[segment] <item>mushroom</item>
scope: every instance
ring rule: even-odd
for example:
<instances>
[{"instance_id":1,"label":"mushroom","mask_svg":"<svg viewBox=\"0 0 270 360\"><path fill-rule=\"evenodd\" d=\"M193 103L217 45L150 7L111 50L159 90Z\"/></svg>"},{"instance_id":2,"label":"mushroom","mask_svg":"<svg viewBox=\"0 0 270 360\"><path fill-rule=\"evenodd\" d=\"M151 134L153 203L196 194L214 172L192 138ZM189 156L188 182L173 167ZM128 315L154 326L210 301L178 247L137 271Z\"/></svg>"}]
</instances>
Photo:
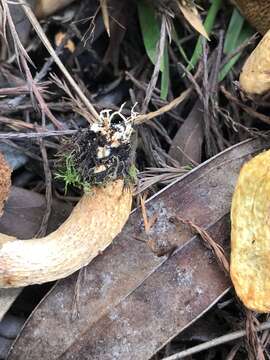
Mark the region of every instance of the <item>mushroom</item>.
<instances>
[{"instance_id":1,"label":"mushroom","mask_svg":"<svg viewBox=\"0 0 270 360\"><path fill-rule=\"evenodd\" d=\"M258 155L245 164L241 170L233 197L231 212L231 257L230 274L237 294L247 308L259 312L270 312L270 254L269 250L270 246L270 224L269 215L270 193L270 173L269 169L270 159L270 150L269 150Z\"/></svg>"},{"instance_id":2,"label":"mushroom","mask_svg":"<svg viewBox=\"0 0 270 360\"><path fill-rule=\"evenodd\" d=\"M90 190L84 194L73 210L69 218L54 232L43 238L26 240L20 240L0 233L0 287L19 287L47 282L66 277L87 264L107 247L121 231L129 216L132 200L132 194L130 189L125 189L125 179L132 163L130 159L131 150L130 137L132 130L130 122L123 120L118 113L111 116L107 113L100 120L100 124L94 124L89 130L79 133L71 142L74 146L72 151L68 155L73 161L76 171L82 182L87 181L90 185ZM2 185L10 184L10 171L1 156L2 166L0 172L1 180L0 184L3 188L0 192L3 201L7 196L7 192ZM97 158L100 145L101 144L112 150L104 154L104 158ZM110 148L112 139L114 139L118 133L119 146ZM103 165L104 170L95 171ZM4 181L3 174L8 175ZM115 115L117 119L113 122Z\"/></svg>"},{"instance_id":3,"label":"mushroom","mask_svg":"<svg viewBox=\"0 0 270 360\"><path fill-rule=\"evenodd\" d=\"M242 71L240 75L240 85L241 89L250 94L255 94L260 95L270 90L270 30L269 30L248 58L245 63L243 67Z\"/></svg>"},{"instance_id":4,"label":"mushroom","mask_svg":"<svg viewBox=\"0 0 270 360\"><path fill-rule=\"evenodd\" d=\"M57 230L45 237L37 239L23 240L19 240L0 233L0 287L18 287L47 282L68 276L87 264L107 247L120 232L128 218L131 207L132 196L130 191L123 191L123 180L116 180L103 187L97 187L88 194L84 194L80 201L75 207L70 216Z\"/></svg>"},{"instance_id":5,"label":"mushroom","mask_svg":"<svg viewBox=\"0 0 270 360\"><path fill-rule=\"evenodd\" d=\"M269 0L231 0L239 9L243 15L251 24L258 31L262 34L265 34L270 28L270 4Z\"/></svg>"},{"instance_id":6,"label":"mushroom","mask_svg":"<svg viewBox=\"0 0 270 360\"><path fill-rule=\"evenodd\" d=\"M270 4L269 0L233 0L233 2L247 19L264 37L246 61L241 72L239 81L241 89L248 94L260 95L266 93L270 88L270 30L270 8Z\"/></svg>"}]
</instances>

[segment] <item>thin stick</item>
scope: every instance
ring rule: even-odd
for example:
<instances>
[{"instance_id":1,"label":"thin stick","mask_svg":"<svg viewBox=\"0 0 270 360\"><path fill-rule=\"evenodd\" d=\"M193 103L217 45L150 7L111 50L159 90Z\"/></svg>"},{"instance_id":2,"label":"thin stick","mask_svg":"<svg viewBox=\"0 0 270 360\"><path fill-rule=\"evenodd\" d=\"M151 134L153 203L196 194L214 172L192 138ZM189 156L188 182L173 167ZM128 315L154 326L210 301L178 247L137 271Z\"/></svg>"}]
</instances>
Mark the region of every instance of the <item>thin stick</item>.
<instances>
[{"instance_id":1,"label":"thin stick","mask_svg":"<svg viewBox=\"0 0 270 360\"><path fill-rule=\"evenodd\" d=\"M239 331L233 332L214 339L199 345L193 347L168 357L167 357L162 360L176 360L181 359L211 348L231 341L236 340L243 337L247 334L245 330L241 330ZM270 329L270 321L267 321L256 327L256 332L262 331L265 330Z\"/></svg>"},{"instance_id":2,"label":"thin stick","mask_svg":"<svg viewBox=\"0 0 270 360\"><path fill-rule=\"evenodd\" d=\"M48 224L52 209L52 175L49 164L48 159L46 147L45 147L43 139L42 138L38 141L40 142L40 147L43 160L44 173L45 179L46 190L45 194L46 206L42 220L40 227L36 235L36 237L43 237L46 235Z\"/></svg>"},{"instance_id":3,"label":"thin stick","mask_svg":"<svg viewBox=\"0 0 270 360\"><path fill-rule=\"evenodd\" d=\"M222 92L226 97L229 101L233 101L235 103L245 111L248 115L258 119L269 125L270 123L270 117L266 115L259 113L250 107L241 102L240 100L235 97L229 92L227 91L223 85L220 88Z\"/></svg>"},{"instance_id":4,"label":"thin stick","mask_svg":"<svg viewBox=\"0 0 270 360\"><path fill-rule=\"evenodd\" d=\"M157 47L157 57L156 62L152 76L151 80L147 87L145 100L144 101L142 108L142 112L143 114L146 112L154 90L156 86L161 66L161 63L164 52L166 41L166 19L164 14L162 17L161 31L160 34L160 40Z\"/></svg>"},{"instance_id":5,"label":"thin stick","mask_svg":"<svg viewBox=\"0 0 270 360\"><path fill-rule=\"evenodd\" d=\"M134 122L135 126L146 122L164 114L165 113L172 110L178 106L180 104L190 95L194 88L190 88L182 92L180 96L176 98L168 104L155 111L149 113L145 115L139 115Z\"/></svg>"},{"instance_id":6,"label":"thin stick","mask_svg":"<svg viewBox=\"0 0 270 360\"><path fill-rule=\"evenodd\" d=\"M19 0L19 2L23 8L27 17L36 31L40 39L43 43L54 60L57 65L76 92L82 101L93 117L95 122L99 117L99 115L93 106L72 77L56 53L47 37L37 19L35 15L31 9L28 4L26 6L26 0Z\"/></svg>"},{"instance_id":7,"label":"thin stick","mask_svg":"<svg viewBox=\"0 0 270 360\"><path fill-rule=\"evenodd\" d=\"M205 243L213 252L217 260L222 267L225 272L229 274L230 268L229 263L225 255L225 253L223 247L219 244L203 229L197 225L195 224L190 220L184 219L178 216L174 218L176 221L181 222L190 226L190 228L200 235L200 236Z\"/></svg>"},{"instance_id":8,"label":"thin stick","mask_svg":"<svg viewBox=\"0 0 270 360\"><path fill-rule=\"evenodd\" d=\"M43 138L53 136L57 136L70 135L74 134L78 132L78 130L63 130L59 131L51 131L41 132L17 133L12 133L14 132L8 133L1 133L0 136L0 140L3 139L16 139L35 138Z\"/></svg>"}]
</instances>

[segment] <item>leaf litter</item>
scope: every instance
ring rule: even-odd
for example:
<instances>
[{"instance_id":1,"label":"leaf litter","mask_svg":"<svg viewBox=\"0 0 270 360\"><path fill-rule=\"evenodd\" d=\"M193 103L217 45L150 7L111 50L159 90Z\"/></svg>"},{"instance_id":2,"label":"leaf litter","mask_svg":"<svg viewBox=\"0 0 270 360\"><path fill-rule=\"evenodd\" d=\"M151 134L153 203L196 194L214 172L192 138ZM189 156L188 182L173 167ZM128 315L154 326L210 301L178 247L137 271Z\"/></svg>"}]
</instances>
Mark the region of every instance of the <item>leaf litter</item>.
<instances>
[{"instance_id":1,"label":"leaf litter","mask_svg":"<svg viewBox=\"0 0 270 360\"><path fill-rule=\"evenodd\" d=\"M11 352L9 359L19 359L23 351L30 360L41 356L45 359L58 358L68 359L99 358L103 357L124 359L130 358L135 351L137 359L149 358L171 338L200 316L229 290L229 279L219 267L212 254L202 243L199 237L193 234L187 226L175 225L169 221L172 216L182 216L195 222L204 229L228 251L229 229L228 216L233 189L240 167L249 156L265 148L266 144L257 139L243 143L227 150L193 171L146 202L146 210L150 209L149 216L157 213L157 220L152 227L151 236L157 238L168 237L177 248L171 255L158 258L141 242L134 239L134 234L140 237L144 230L144 222L140 211L133 212L128 223L121 234L104 254L86 268L83 283L80 287L80 295L78 320L73 321L70 316L71 307L77 276L60 281L52 290L31 316ZM49 345L41 339L48 339ZM210 277L212 286L208 287ZM163 207L158 206L163 203Z\"/></svg>"},{"instance_id":2,"label":"leaf litter","mask_svg":"<svg viewBox=\"0 0 270 360\"><path fill-rule=\"evenodd\" d=\"M244 60L255 45L254 31L234 8L219 0L196 3L189 1L144 0L127 2L121 0L66 2L66 7L35 14L44 19L40 23L27 3L11 4L4 0L0 1L2 42L0 71L1 89L0 110L1 142L8 144L10 156L23 156L12 176L20 188L14 188L16 213L10 213L9 204L0 222L4 232L22 237L23 231L43 233L52 231L51 222L58 221L54 214L55 199L65 200L68 212L82 194L73 188L65 195L64 184L54 178L54 159L61 146L61 139L89 126L104 108L119 109L126 100L124 112L135 105L139 115L134 122L138 132L136 165L140 172L137 193L145 199L132 214L128 223L111 247L81 272L55 284L41 287L36 300L30 306L24 299L34 290L26 288L7 314L26 318L46 292L51 289L30 317L11 350L9 359L33 358L100 359L113 358L162 359L180 351L181 347L194 346L191 340L180 341L185 328L196 328L197 319L203 315L205 320L215 312L223 320L218 324L222 332L232 334L247 322L247 351L250 358L267 354L267 332L257 335L258 321L266 321L265 317L247 313L234 299L228 278L215 260L215 249L228 257L230 228L228 217L233 189L240 167L244 160L267 147L269 102L267 98L251 99L243 96L236 84ZM242 341L213 349L214 358L247 358ZM14 290L9 302L1 297L5 306L1 308L3 316L21 290ZM28 207L28 198L42 196L41 206ZM226 304L224 313L215 305L221 297ZM28 18L34 31L30 32L29 21L17 22L16 16ZM211 38L210 43L197 36L197 31ZM197 233L212 244L208 250ZM72 53L66 45L70 40L76 48ZM7 35L12 46L8 49L4 40ZM173 216L187 223L172 223ZM142 193L146 191L153 196L148 201ZM63 32L62 42L53 42ZM249 137L260 139L240 143ZM36 2L36 9L41 9L40 2ZM145 207L144 220L140 211Z\"/></svg>"}]
</instances>

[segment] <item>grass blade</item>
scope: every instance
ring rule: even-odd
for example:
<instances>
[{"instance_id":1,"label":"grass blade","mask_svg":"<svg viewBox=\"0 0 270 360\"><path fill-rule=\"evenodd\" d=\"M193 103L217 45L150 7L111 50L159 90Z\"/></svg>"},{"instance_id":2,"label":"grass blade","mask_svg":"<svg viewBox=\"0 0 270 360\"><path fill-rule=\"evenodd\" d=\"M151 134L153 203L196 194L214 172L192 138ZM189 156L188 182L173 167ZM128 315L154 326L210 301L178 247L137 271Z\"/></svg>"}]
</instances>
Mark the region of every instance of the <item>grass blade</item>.
<instances>
[{"instance_id":1,"label":"grass blade","mask_svg":"<svg viewBox=\"0 0 270 360\"><path fill-rule=\"evenodd\" d=\"M206 19L204 23L204 27L209 35L210 31L211 32L214 25L217 14L220 9L222 4L222 0L214 0L208 12ZM189 71L195 68L202 54L202 36L200 36L198 40L189 65L188 64L187 70Z\"/></svg>"}]
</instances>

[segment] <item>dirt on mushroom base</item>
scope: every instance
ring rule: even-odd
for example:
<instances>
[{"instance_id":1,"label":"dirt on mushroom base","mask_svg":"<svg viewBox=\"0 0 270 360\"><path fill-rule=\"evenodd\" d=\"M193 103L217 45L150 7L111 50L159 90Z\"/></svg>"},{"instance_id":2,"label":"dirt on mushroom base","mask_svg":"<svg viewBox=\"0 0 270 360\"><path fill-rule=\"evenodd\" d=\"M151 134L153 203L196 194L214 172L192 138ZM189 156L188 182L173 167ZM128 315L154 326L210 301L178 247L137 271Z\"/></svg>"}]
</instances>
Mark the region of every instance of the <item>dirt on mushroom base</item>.
<instances>
[{"instance_id":1,"label":"dirt on mushroom base","mask_svg":"<svg viewBox=\"0 0 270 360\"><path fill-rule=\"evenodd\" d=\"M59 170L56 175L57 179L62 179L66 182L66 186L71 185L79 187L87 191L93 186L99 186L118 179L125 179L125 184L136 183L136 167L134 170L135 152L135 135L133 131L132 122L136 115L132 110L130 118L126 118L121 114L122 107L119 111L110 115L110 111L105 110L101 113L99 123L95 123L87 129L80 131L69 140L63 143L62 149L59 153L60 160L58 161L58 165Z\"/></svg>"},{"instance_id":2,"label":"dirt on mushroom base","mask_svg":"<svg viewBox=\"0 0 270 360\"><path fill-rule=\"evenodd\" d=\"M108 246L119 233L127 220L131 209L132 191L123 191L126 179L130 180L130 170L133 164L131 137L133 132L132 121L136 115L132 110L129 119L122 115L121 110L111 114L108 110L101 112L99 121L86 130L77 134L68 145L69 151L64 162L68 167L57 177L66 180L66 185L80 185L91 188L91 194L85 193L73 210L69 218L54 232L45 237L39 239L19 240L0 234L0 241L3 245L0 250L0 287L15 287L51 281L68 276L87 264Z\"/></svg>"}]
</instances>

